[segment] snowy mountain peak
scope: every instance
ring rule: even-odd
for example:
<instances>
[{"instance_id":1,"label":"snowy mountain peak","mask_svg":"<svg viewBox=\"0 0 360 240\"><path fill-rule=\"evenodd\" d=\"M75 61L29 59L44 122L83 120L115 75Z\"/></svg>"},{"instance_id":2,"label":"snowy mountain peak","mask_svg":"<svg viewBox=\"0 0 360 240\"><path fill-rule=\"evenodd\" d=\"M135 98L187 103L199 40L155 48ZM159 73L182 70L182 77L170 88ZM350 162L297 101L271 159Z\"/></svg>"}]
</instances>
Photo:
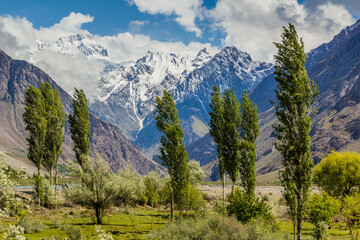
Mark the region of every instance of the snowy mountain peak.
<instances>
[{"instance_id":1,"label":"snowy mountain peak","mask_svg":"<svg viewBox=\"0 0 360 240\"><path fill-rule=\"evenodd\" d=\"M240 92L244 90L249 90L259 82L265 76L272 71L272 65L253 61L249 54L240 51L234 47L227 47L213 57L205 48L201 50L196 54L192 53L182 53L177 55L172 53L148 52L145 56L139 59L128 66L119 67L112 70L103 75L98 88L98 97L96 102L91 108L99 117L107 115L109 121L119 126L128 125L123 130L129 138L135 139L138 133L150 123L145 120L154 108L154 101L156 96L161 96L164 90L169 91L177 104L186 101L197 101L202 106L201 110L207 117L207 112L206 108L208 99L212 90L212 86L216 85L222 88L231 88L238 89ZM113 113L108 113L110 108Z\"/></svg>"},{"instance_id":2,"label":"snowy mountain peak","mask_svg":"<svg viewBox=\"0 0 360 240\"><path fill-rule=\"evenodd\" d=\"M307 68L309 69L316 64L319 60L323 59L326 55L344 44L347 40L351 38L357 34L360 33L360 20L357 21L357 22L352 25L347 27L344 29L338 34L329 42L325 43L314 49L310 51L307 55Z\"/></svg>"},{"instance_id":3,"label":"snowy mountain peak","mask_svg":"<svg viewBox=\"0 0 360 240\"><path fill-rule=\"evenodd\" d=\"M97 42L93 35L80 33L79 34L73 35L66 37L60 37L57 41L48 43L44 43L43 41L37 41L37 48L34 53L46 50L57 51L61 52L64 54L74 55L78 54L82 54L88 57L98 59L107 59L109 56L107 49L101 45Z\"/></svg>"}]
</instances>

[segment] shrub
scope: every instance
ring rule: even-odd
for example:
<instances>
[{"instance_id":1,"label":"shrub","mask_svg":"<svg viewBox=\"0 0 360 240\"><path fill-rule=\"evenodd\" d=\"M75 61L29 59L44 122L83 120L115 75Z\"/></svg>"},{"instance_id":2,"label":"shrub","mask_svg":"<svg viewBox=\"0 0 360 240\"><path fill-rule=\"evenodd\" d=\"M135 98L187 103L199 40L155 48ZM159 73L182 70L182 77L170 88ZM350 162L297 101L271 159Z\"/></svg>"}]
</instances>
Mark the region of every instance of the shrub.
<instances>
[{"instance_id":1,"label":"shrub","mask_svg":"<svg viewBox=\"0 0 360 240\"><path fill-rule=\"evenodd\" d=\"M100 240L113 240L113 238L111 234L110 233L106 233L105 230L101 229L101 227L100 226L96 226L96 231L98 235L99 239Z\"/></svg>"},{"instance_id":2,"label":"shrub","mask_svg":"<svg viewBox=\"0 0 360 240\"><path fill-rule=\"evenodd\" d=\"M24 233L29 234L34 233L38 233L43 231L45 227L41 222L37 221L35 221L27 217L25 217L21 219L18 224L20 226L24 229Z\"/></svg>"},{"instance_id":3,"label":"shrub","mask_svg":"<svg viewBox=\"0 0 360 240\"><path fill-rule=\"evenodd\" d=\"M241 224L231 217L224 217L218 214L213 213L197 219L186 219L181 221L166 225L165 228L155 230L149 233L146 237L148 239L161 239L186 240L190 239L205 240L215 240L219 239L226 240L230 239L249 240L247 239L256 240L275 240L281 239L281 233L272 231L263 224L261 223L253 223L245 225Z\"/></svg>"},{"instance_id":4,"label":"shrub","mask_svg":"<svg viewBox=\"0 0 360 240\"><path fill-rule=\"evenodd\" d=\"M66 234L69 238L69 240L82 240L83 236L82 235L81 229L79 227L73 226L69 226L65 228L65 232Z\"/></svg>"},{"instance_id":5,"label":"shrub","mask_svg":"<svg viewBox=\"0 0 360 240\"><path fill-rule=\"evenodd\" d=\"M119 187L117 195L117 201L119 201L125 203L125 205L137 203L141 203L145 187L143 179L135 170L130 167L126 169L121 171L120 170L116 177L116 183Z\"/></svg>"},{"instance_id":6,"label":"shrub","mask_svg":"<svg viewBox=\"0 0 360 240\"><path fill-rule=\"evenodd\" d=\"M56 199L54 191L52 188L48 179L45 179L38 175L36 175L35 178L35 188L33 192L33 196L34 200L39 201L40 198L41 205L47 208L52 208L54 207L56 203Z\"/></svg>"},{"instance_id":7,"label":"shrub","mask_svg":"<svg viewBox=\"0 0 360 240\"><path fill-rule=\"evenodd\" d=\"M10 224L9 228L5 234L4 232L3 239L6 240L25 240L27 239L23 236L21 235L24 233L24 229L21 226L11 225Z\"/></svg>"},{"instance_id":8,"label":"shrub","mask_svg":"<svg viewBox=\"0 0 360 240\"><path fill-rule=\"evenodd\" d=\"M357 193L352 194L354 195L347 196L343 199L342 212L342 216L346 219L346 223L350 230L350 234L352 235L354 229L359 222L360 220L360 195Z\"/></svg>"},{"instance_id":9,"label":"shrub","mask_svg":"<svg viewBox=\"0 0 360 240\"><path fill-rule=\"evenodd\" d=\"M326 237L328 227L331 223L331 218L340 211L340 204L337 200L330 196L326 193L319 194L315 193L310 199L309 204L309 219L311 223L315 225L314 234L315 239L325 239Z\"/></svg>"},{"instance_id":10,"label":"shrub","mask_svg":"<svg viewBox=\"0 0 360 240\"><path fill-rule=\"evenodd\" d=\"M236 216L237 220L243 223L246 223L255 218L264 218L265 220L269 220L273 217L270 213L270 207L266 203L264 199L260 200L254 197L250 197L242 191L240 189L236 189L233 194L229 196L229 200L230 204L226 207L229 214L233 214Z\"/></svg>"}]
</instances>

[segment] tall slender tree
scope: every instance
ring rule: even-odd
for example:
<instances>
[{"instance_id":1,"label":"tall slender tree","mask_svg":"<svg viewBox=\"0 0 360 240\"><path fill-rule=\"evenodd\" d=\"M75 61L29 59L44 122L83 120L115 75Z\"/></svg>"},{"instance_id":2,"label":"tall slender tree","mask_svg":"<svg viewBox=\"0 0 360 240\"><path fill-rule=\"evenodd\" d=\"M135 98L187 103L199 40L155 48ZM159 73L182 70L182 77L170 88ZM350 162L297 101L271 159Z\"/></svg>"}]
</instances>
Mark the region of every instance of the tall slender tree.
<instances>
[{"instance_id":1,"label":"tall slender tree","mask_svg":"<svg viewBox=\"0 0 360 240\"><path fill-rule=\"evenodd\" d=\"M63 130L65 122L65 115L59 92L51 87L51 85L47 82L45 82L40 85L40 89L44 100L45 106L45 114L47 121L47 129L45 137L45 147L44 152L43 165L46 167L50 174L50 181L51 187L53 184L53 178L54 176L53 171L55 166L55 190L57 196L58 170L58 160L62 152L61 147L63 142L63 138L64 134Z\"/></svg>"},{"instance_id":2,"label":"tall slender tree","mask_svg":"<svg viewBox=\"0 0 360 240\"><path fill-rule=\"evenodd\" d=\"M211 111L209 112L210 120L209 124L210 128L209 132L217 146L218 158L219 174L222 182L223 194L223 202L225 205L225 168L223 150L224 152L224 136L223 138L224 133L223 129L224 127L223 114L224 116L223 100L222 95L218 87L214 86L211 94L210 103L210 107Z\"/></svg>"},{"instance_id":3,"label":"tall slender tree","mask_svg":"<svg viewBox=\"0 0 360 240\"><path fill-rule=\"evenodd\" d=\"M43 160L44 154L45 140L47 121L45 114L45 103L40 90L32 86L30 86L25 93L25 111L23 117L25 124L25 128L28 132L27 143L28 141L28 153L27 155L30 161L31 161L36 165L38 172L38 176L40 176L41 167Z\"/></svg>"},{"instance_id":4,"label":"tall slender tree","mask_svg":"<svg viewBox=\"0 0 360 240\"><path fill-rule=\"evenodd\" d=\"M316 84L309 79L305 68L306 56L302 39L299 38L294 26L290 23L288 28L284 27L283 30L281 43L274 43L279 52L275 57L275 79L278 83L276 93L277 102L275 105L275 110L279 123L274 125L275 133L275 137L279 140L275 145L283 157L282 163L284 168L280 173L280 178L284 189L283 194L289 207L289 213L293 217L294 227L297 226L297 239L301 239L302 227L302 222L304 217L305 207L308 201L309 193L309 189L311 185L312 177L311 171L313 166L309 144L310 140L311 117L309 116L312 110L311 106L314 102L318 91Z\"/></svg>"},{"instance_id":5,"label":"tall slender tree","mask_svg":"<svg viewBox=\"0 0 360 240\"><path fill-rule=\"evenodd\" d=\"M69 116L70 131L74 146L73 150L74 150L77 162L82 166L84 162L89 154L90 144L89 140L90 134L90 128L89 113L88 109L87 100L85 94L81 89L79 90L75 88L75 90L72 102L74 113Z\"/></svg>"},{"instance_id":6,"label":"tall slender tree","mask_svg":"<svg viewBox=\"0 0 360 240\"><path fill-rule=\"evenodd\" d=\"M190 177L188 163L189 161L187 152L183 143L183 132L181 127L177 109L176 110L175 104L170 94L164 90L163 97L156 97L155 104L154 117L158 130L164 134L161 137L160 158L163 164L167 167L170 177L170 182L172 190L172 194L171 215L173 220L173 206L175 201L180 208L180 213L182 216L182 208L185 203L186 196L188 193L188 189Z\"/></svg>"},{"instance_id":7,"label":"tall slender tree","mask_svg":"<svg viewBox=\"0 0 360 240\"><path fill-rule=\"evenodd\" d=\"M224 193L225 171L229 174L229 176L232 181L232 191L234 190L235 182L237 181L239 174L240 154L239 150L240 146L239 133L241 120L239 112L240 110L240 104L233 90L226 90L222 95L218 88L214 85L212 96L210 100L210 105L211 111L209 112L210 118L210 134L213 138L217 146L220 174L223 180L223 191Z\"/></svg>"},{"instance_id":8,"label":"tall slender tree","mask_svg":"<svg viewBox=\"0 0 360 240\"><path fill-rule=\"evenodd\" d=\"M253 104L248 96L246 90L242 94L242 99L240 105L241 108L240 113L241 118L240 133L240 137L241 141L240 146L240 153L241 157L240 164L240 174L242 185L245 191L249 197L255 197L255 186L256 182L255 173L256 147L255 141L259 134L260 129L258 123L258 118L257 107Z\"/></svg>"},{"instance_id":9,"label":"tall slender tree","mask_svg":"<svg viewBox=\"0 0 360 240\"><path fill-rule=\"evenodd\" d=\"M41 204L41 197L43 190L42 181L40 173L44 155L45 143L45 137L46 133L47 121L45 114L45 103L40 90L32 86L30 86L25 93L25 111L23 115L24 122L26 126L25 128L28 132L27 143L28 141L28 159L33 162L36 166L38 171L36 179L35 191L39 192L38 193L38 197L39 207Z\"/></svg>"}]
</instances>

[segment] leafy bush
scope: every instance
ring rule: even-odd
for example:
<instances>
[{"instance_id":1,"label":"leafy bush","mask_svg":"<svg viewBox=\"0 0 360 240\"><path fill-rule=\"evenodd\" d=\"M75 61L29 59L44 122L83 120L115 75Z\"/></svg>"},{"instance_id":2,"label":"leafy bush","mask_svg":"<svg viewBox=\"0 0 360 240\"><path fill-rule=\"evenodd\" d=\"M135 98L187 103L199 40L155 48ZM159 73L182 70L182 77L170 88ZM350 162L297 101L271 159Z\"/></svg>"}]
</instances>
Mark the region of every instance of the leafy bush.
<instances>
[{"instance_id":1,"label":"leafy bush","mask_svg":"<svg viewBox=\"0 0 360 240\"><path fill-rule=\"evenodd\" d=\"M327 230L331 222L331 218L340 211L340 204L337 200L330 196L326 193L319 194L315 193L310 199L309 204L310 205L309 210L309 219L311 223L315 225L314 234L315 239L326 239Z\"/></svg>"},{"instance_id":2,"label":"leafy bush","mask_svg":"<svg viewBox=\"0 0 360 240\"><path fill-rule=\"evenodd\" d=\"M204 196L203 192L199 190L195 187L191 185L189 187L187 199L187 207L191 210L198 211L206 208L205 203Z\"/></svg>"},{"instance_id":3,"label":"leafy bush","mask_svg":"<svg viewBox=\"0 0 360 240\"><path fill-rule=\"evenodd\" d=\"M241 224L231 217L224 217L218 214L213 213L201 218L193 219L187 219L171 224L166 225L165 228L155 230L149 233L146 237L148 239L161 239L186 240L190 239L205 240L219 240L217 239L226 240L234 239L245 240L275 240L281 239L281 233L272 231L263 224L261 223L253 223L245 225Z\"/></svg>"},{"instance_id":4,"label":"leafy bush","mask_svg":"<svg viewBox=\"0 0 360 240\"><path fill-rule=\"evenodd\" d=\"M38 233L43 231L45 227L41 222L33 220L27 217L25 217L21 219L18 224L20 226L24 229L24 233L29 234L34 233Z\"/></svg>"},{"instance_id":5,"label":"leafy bush","mask_svg":"<svg viewBox=\"0 0 360 240\"><path fill-rule=\"evenodd\" d=\"M120 170L116 177L116 183L119 188L118 190L117 199L119 201L125 203L125 205L136 203L140 203L142 200L145 186L144 183L143 179L135 170L130 167L126 169L121 171Z\"/></svg>"},{"instance_id":6,"label":"leafy bush","mask_svg":"<svg viewBox=\"0 0 360 240\"><path fill-rule=\"evenodd\" d=\"M56 203L56 199L54 191L52 188L48 179L45 179L38 175L34 175L35 181L35 188L33 192L33 196L34 200L39 201L40 198L40 201L41 205L47 208L52 208L54 207Z\"/></svg>"},{"instance_id":7,"label":"leafy bush","mask_svg":"<svg viewBox=\"0 0 360 240\"><path fill-rule=\"evenodd\" d=\"M11 225L10 224L9 228L5 234L4 232L3 239L4 240L25 240L27 239L23 236L21 235L24 233L24 229L21 226Z\"/></svg>"},{"instance_id":8,"label":"leafy bush","mask_svg":"<svg viewBox=\"0 0 360 240\"><path fill-rule=\"evenodd\" d=\"M105 230L101 229L101 227L100 226L96 226L96 231L98 235L99 239L100 240L113 240L113 238L111 234L110 233L106 233Z\"/></svg>"},{"instance_id":9,"label":"leafy bush","mask_svg":"<svg viewBox=\"0 0 360 240\"><path fill-rule=\"evenodd\" d=\"M352 235L354 229L359 222L360 220L360 194L356 193L352 194L354 195L346 196L343 200L342 211L342 215L345 219L346 223L350 230L350 234Z\"/></svg>"},{"instance_id":10,"label":"leafy bush","mask_svg":"<svg viewBox=\"0 0 360 240\"><path fill-rule=\"evenodd\" d=\"M237 220L243 223L246 223L255 218L264 218L265 220L269 220L273 217L270 213L270 207L266 204L265 199L259 200L259 198L251 197L247 196L244 192L239 189L236 189L233 194L229 196L229 200L230 204L226 207L229 214L233 214L236 216Z\"/></svg>"},{"instance_id":11,"label":"leafy bush","mask_svg":"<svg viewBox=\"0 0 360 240\"><path fill-rule=\"evenodd\" d=\"M69 226L65 228L65 232L66 234L69 238L69 240L82 240L83 236L82 235L81 229L79 227L73 226Z\"/></svg>"},{"instance_id":12,"label":"leafy bush","mask_svg":"<svg viewBox=\"0 0 360 240\"><path fill-rule=\"evenodd\" d=\"M7 217L5 216L14 215L21 215L22 210L21 201L16 195L14 189L14 187L15 183L10 179L9 170L8 172L9 167L9 163L5 161L5 155L4 153L0 151L0 186L2 186L0 189L0 216Z\"/></svg>"}]
</instances>

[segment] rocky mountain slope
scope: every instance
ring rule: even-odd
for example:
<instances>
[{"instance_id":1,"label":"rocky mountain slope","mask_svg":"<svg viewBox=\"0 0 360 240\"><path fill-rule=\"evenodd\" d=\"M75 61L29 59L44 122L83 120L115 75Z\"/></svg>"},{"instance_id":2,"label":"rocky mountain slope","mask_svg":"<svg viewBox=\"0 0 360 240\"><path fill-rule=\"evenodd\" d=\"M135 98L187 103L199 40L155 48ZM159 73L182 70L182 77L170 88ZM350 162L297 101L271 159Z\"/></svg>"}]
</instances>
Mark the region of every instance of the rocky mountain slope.
<instances>
[{"instance_id":1,"label":"rocky mountain slope","mask_svg":"<svg viewBox=\"0 0 360 240\"><path fill-rule=\"evenodd\" d=\"M38 68L24 61L14 60L0 50L0 148L8 154L11 159L17 159L11 162L18 164L20 160L29 170L33 169L32 165L26 158L26 133L22 117L24 100L24 92L30 85L39 86L42 82L46 81L59 91L64 107L66 115L72 113L71 104L71 96L63 90L45 73ZM110 163L114 170L131 165L141 173L146 173L157 168L161 168L158 164L147 158L138 148L128 141L117 127L101 120L92 114L90 114L91 128L92 133L90 139L92 152L97 151L103 156L106 161ZM73 158L72 145L67 122L65 128L65 136L62 159L69 158Z\"/></svg>"},{"instance_id":2,"label":"rocky mountain slope","mask_svg":"<svg viewBox=\"0 0 360 240\"><path fill-rule=\"evenodd\" d=\"M324 155L334 149L340 151L347 150L360 151L360 100L359 96L360 82L360 20L353 25L348 27L342 31L330 42L322 45L307 54L307 69L309 77L315 81L319 86L320 92L314 107L318 109L318 113L314 116L312 129L310 133L312 137L311 148L315 163L319 162ZM273 75L269 75L252 90L250 94L251 98L258 106L261 130L259 138L257 140L257 173L262 174L267 173L281 168L281 158L273 146L274 138L272 138L272 124L276 121L274 113L269 101L275 99L274 91L276 88L276 83ZM197 159L208 168L215 165L215 162L210 160L216 158L216 150L210 136L208 135L187 147L191 158ZM216 167L211 170L217 171Z\"/></svg>"}]
</instances>

